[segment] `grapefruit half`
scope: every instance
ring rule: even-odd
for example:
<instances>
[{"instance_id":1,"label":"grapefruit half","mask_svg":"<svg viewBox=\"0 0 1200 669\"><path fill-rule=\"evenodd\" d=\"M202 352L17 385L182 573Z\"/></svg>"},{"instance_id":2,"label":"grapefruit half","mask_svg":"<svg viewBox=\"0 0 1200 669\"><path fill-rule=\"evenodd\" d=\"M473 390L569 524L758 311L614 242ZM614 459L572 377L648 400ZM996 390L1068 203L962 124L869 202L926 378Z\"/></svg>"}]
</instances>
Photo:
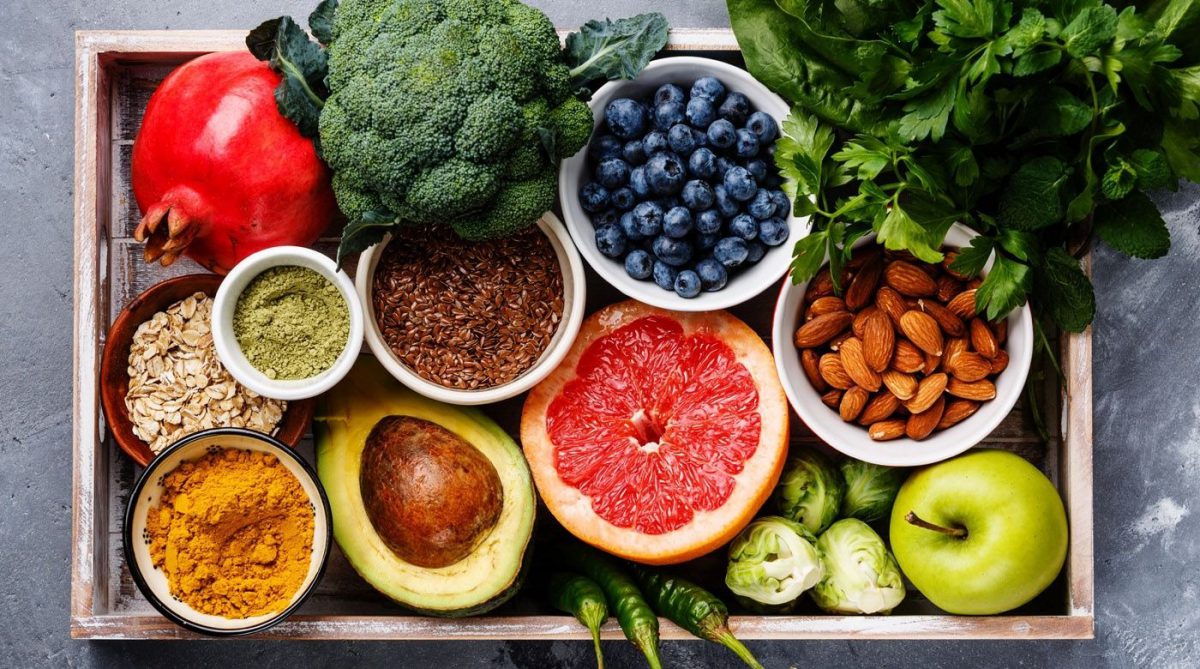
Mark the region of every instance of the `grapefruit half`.
<instances>
[{"instance_id":1,"label":"grapefruit half","mask_svg":"<svg viewBox=\"0 0 1200 669\"><path fill-rule=\"evenodd\" d=\"M750 327L725 311L680 314L628 300L605 308L588 317L568 356L556 370L530 392L522 411L521 438L539 493L553 515L572 535L608 553L647 564L674 564L711 552L731 540L751 519L776 486L786 454L788 431L787 403L769 349Z\"/></svg>"}]
</instances>

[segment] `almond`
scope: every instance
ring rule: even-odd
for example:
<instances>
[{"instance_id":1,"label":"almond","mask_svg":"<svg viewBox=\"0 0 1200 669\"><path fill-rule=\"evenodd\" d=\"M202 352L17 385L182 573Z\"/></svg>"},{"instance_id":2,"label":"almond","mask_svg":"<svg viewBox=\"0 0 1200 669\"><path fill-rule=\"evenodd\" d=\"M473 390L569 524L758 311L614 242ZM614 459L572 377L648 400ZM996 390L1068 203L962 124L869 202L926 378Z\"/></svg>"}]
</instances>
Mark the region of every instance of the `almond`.
<instances>
[{"instance_id":1,"label":"almond","mask_svg":"<svg viewBox=\"0 0 1200 669\"><path fill-rule=\"evenodd\" d=\"M947 303L954 297L963 291L963 282L949 275L944 275L937 280L937 289L936 296L939 301L943 303Z\"/></svg>"},{"instance_id":2,"label":"almond","mask_svg":"<svg viewBox=\"0 0 1200 669\"><path fill-rule=\"evenodd\" d=\"M864 354L862 341L855 337L851 337L843 342L838 352L845 372L855 384L871 392L878 391L881 385L880 375L868 366Z\"/></svg>"},{"instance_id":3,"label":"almond","mask_svg":"<svg viewBox=\"0 0 1200 669\"><path fill-rule=\"evenodd\" d=\"M1009 361L1009 356L1002 348L995 358L990 361L990 368L989 373L993 375L999 374L1007 368Z\"/></svg>"},{"instance_id":4,"label":"almond","mask_svg":"<svg viewBox=\"0 0 1200 669\"><path fill-rule=\"evenodd\" d=\"M958 279L963 280L967 279L968 277L952 269L952 265L959 253L956 249L945 253L941 266L948 274Z\"/></svg>"},{"instance_id":5,"label":"almond","mask_svg":"<svg viewBox=\"0 0 1200 669\"><path fill-rule=\"evenodd\" d=\"M895 346L895 351L891 363L891 367L897 371L907 373L913 373L923 370L925 364L925 360L923 352L911 342L906 339L898 339Z\"/></svg>"},{"instance_id":6,"label":"almond","mask_svg":"<svg viewBox=\"0 0 1200 669\"><path fill-rule=\"evenodd\" d=\"M932 355L934 354L924 353L925 363L922 372L925 376L932 374L938 370L942 363L942 356Z\"/></svg>"},{"instance_id":7,"label":"almond","mask_svg":"<svg viewBox=\"0 0 1200 669\"><path fill-rule=\"evenodd\" d=\"M967 339L963 338L948 339L945 345L942 360L943 369L948 372L952 369L955 359L961 354L969 351L969 343Z\"/></svg>"},{"instance_id":8,"label":"almond","mask_svg":"<svg viewBox=\"0 0 1200 669\"><path fill-rule=\"evenodd\" d=\"M806 289L805 296L805 301L811 303L820 297L834 294L834 286L830 272L828 267L825 267L810 281Z\"/></svg>"},{"instance_id":9,"label":"almond","mask_svg":"<svg viewBox=\"0 0 1200 669\"><path fill-rule=\"evenodd\" d=\"M916 392L913 397L904 402L904 406L912 413L920 413L931 407L947 388L948 376L944 373L936 373L925 378L920 381Z\"/></svg>"},{"instance_id":10,"label":"almond","mask_svg":"<svg viewBox=\"0 0 1200 669\"><path fill-rule=\"evenodd\" d=\"M918 387L918 382L915 376L892 369L882 372L881 379L883 383L891 393L901 400L906 400L911 399L916 392Z\"/></svg>"},{"instance_id":11,"label":"almond","mask_svg":"<svg viewBox=\"0 0 1200 669\"><path fill-rule=\"evenodd\" d=\"M871 439L878 441L884 441L896 439L904 436L906 427L906 421L901 419L893 419L873 423L868 429L868 433Z\"/></svg>"},{"instance_id":12,"label":"almond","mask_svg":"<svg viewBox=\"0 0 1200 669\"><path fill-rule=\"evenodd\" d=\"M955 378L950 380L946 387L946 391L950 394L960 398L977 401L987 401L995 398L996 394L995 384L988 380L982 380L974 382L967 382L961 381Z\"/></svg>"},{"instance_id":13,"label":"almond","mask_svg":"<svg viewBox=\"0 0 1200 669\"><path fill-rule=\"evenodd\" d=\"M945 429L958 423L974 414L981 405L977 402L961 399L954 399L947 404L940 420L937 426L938 429Z\"/></svg>"},{"instance_id":14,"label":"almond","mask_svg":"<svg viewBox=\"0 0 1200 669\"><path fill-rule=\"evenodd\" d=\"M947 369L955 379L969 383L985 379L991 372L991 362L977 353L967 351L957 355L954 361Z\"/></svg>"},{"instance_id":15,"label":"almond","mask_svg":"<svg viewBox=\"0 0 1200 669\"><path fill-rule=\"evenodd\" d=\"M999 345L992 331L982 319L976 318L971 321L970 326L970 337L972 346L975 351L984 357L989 359L994 359L997 355L999 351Z\"/></svg>"},{"instance_id":16,"label":"almond","mask_svg":"<svg viewBox=\"0 0 1200 669\"><path fill-rule=\"evenodd\" d=\"M818 298L808 305L805 315L806 320L811 320L817 316L840 311L846 311L846 306L844 301L839 297L831 295L827 295Z\"/></svg>"},{"instance_id":17,"label":"almond","mask_svg":"<svg viewBox=\"0 0 1200 669\"><path fill-rule=\"evenodd\" d=\"M983 281L982 277L976 277L969 280L966 284L966 289L971 290L978 289L981 285Z\"/></svg>"},{"instance_id":18,"label":"almond","mask_svg":"<svg viewBox=\"0 0 1200 669\"><path fill-rule=\"evenodd\" d=\"M918 307L933 318L945 334L954 337L963 337L966 333L966 327L961 319L948 310L945 306L933 300L923 299L918 301Z\"/></svg>"},{"instance_id":19,"label":"almond","mask_svg":"<svg viewBox=\"0 0 1200 669\"><path fill-rule=\"evenodd\" d=\"M917 266L902 260L896 260L887 265L884 274L885 280L887 284L901 294L912 297L923 297L933 295L937 289L936 283L930 275Z\"/></svg>"},{"instance_id":20,"label":"almond","mask_svg":"<svg viewBox=\"0 0 1200 669\"><path fill-rule=\"evenodd\" d=\"M848 329L830 341L829 346L830 350L835 352L839 351L841 346L845 340L855 336L852 330Z\"/></svg>"},{"instance_id":21,"label":"almond","mask_svg":"<svg viewBox=\"0 0 1200 669\"><path fill-rule=\"evenodd\" d=\"M839 355L834 353L828 353L820 357L819 364L819 369L820 375L828 385L836 389L846 390L855 384L846 373Z\"/></svg>"},{"instance_id":22,"label":"almond","mask_svg":"<svg viewBox=\"0 0 1200 669\"><path fill-rule=\"evenodd\" d=\"M882 250L876 245L870 244L866 244L853 250L850 259L845 265L848 269L857 270L872 261L882 257Z\"/></svg>"},{"instance_id":23,"label":"almond","mask_svg":"<svg viewBox=\"0 0 1200 669\"><path fill-rule=\"evenodd\" d=\"M895 327L899 327L900 320L903 315L908 309L902 296L892 288L885 286L880 288L876 295L876 306L888 315Z\"/></svg>"},{"instance_id":24,"label":"almond","mask_svg":"<svg viewBox=\"0 0 1200 669\"><path fill-rule=\"evenodd\" d=\"M823 392L828 388L827 384L821 375L819 365L819 356L815 350L811 349L805 349L800 353L801 365L804 372L810 383L817 392Z\"/></svg>"},{"instance_id":25,"label":"almond","mask_svg":"<svg viewBox=\"0 0 1200 669\"><path fill-rule=\"evenodd\" d=\"M842 396L839 406L839 412L842 419L847 422L853 422L862 413L870 398L870 393L861 387L855 386L845 391Z\"/></svg>"},{"instance_id":26,"label":"almond","mask_svg":"<svg viewBox=\"0 0 1200 669\"><path fill-rule=\"evenodd\" d=\"M989 324L999 345L1004 345L1007 337L1007 320L1001 320L1001 321Z\"/></svg>"},{"instance_id":27,"label":"almond","mask_svg":"<svg viewBox=\"0 0 1200 669\"><path fill-rule=\"evenodd\" d=\"M850 328L856 337L862 338L865 331L865 324L867 319L874 313L878 311L878 308L872 305L865 308L857 312Z\"/></svg>"},{"instance_id":28,"label":"almond","mask_svg":"<svg viewBox=\"0 0 1200 669\"><path fill-rule=\"evenodd\" d=\"M949 311L961 319L972 319L976 314L975 304L977 289L969 289L961 292L956 295L948 302L946 306Z\"/></svg>"},{"instance_id":29,"label":"almond","mask_svg":"<svg viewBox=\"0 0 1200 669\"><path fill-rule=\"evenodd\" d=\"M938 356L942 355L944 342L942 333L937 322L929 315L921 311L909 310L902 316L899 327L909 340L924 352Z\"/></svg>"},{"instance_id":30,"label":"almond","mask_svg":"<svg viewBox=\"0 0 1200 669\"><path fill-rule=\"evenodd\" d=\"M869 367L877 372L882 372L887 369L891 361L895 347L895 333L890 318L880 310L876 309L867 318L864 325L862 339L864 356Z\"/></svg>"},{"instance_id":31,"label":"almond","mask_svg":"<svg viewBox=\"0 0 1200 669\"><path fill-rule=\"evenodd\" d=\"M853 320L853 315L846 311L837 311L817 316L811 320L804 323L796 332L794 340L795 346L799 348L810 348L827 343L850 325Z\"/></svg>"},{"instance_id":32,"label":"almond","mask_svg":"<svg viewBox=\"0 0 1200 669\"><path fill-rule=\"evenodd\" d=\"M915 440L923 440L931 434L942 419L945 406L945 397L940 395L931 406L924 411L910 415L906 423L906 428L905 432L908 437Z\"/></svg>"},{"instance_id":33,"label":"almond","mask_svg":"<svg viewBox=\"0 0 1200 669\"><path fill-rule=\"evenodd\" d=\"M821 399L824 404L834 410L839 410L843 391L838 389L832 389L821 395Z\"/></svg>"},{"instance_id":34,"label":"almond","mask_svg":"<svg viewBox=\"0 0 1200 669\"><path fill-rule=\"evenodd\" d=\"M868 304L875 293L883 270L882 259L875 259L864 264L849 284L845 294L845 304L851 310L857 310Z\"/></svg>"},{"instance_id":35,"label":"almond","mask_svg":"<svg viewBox=\"0 0 1200 669\"><path fill-rule=\"evenodd\" d=\"M858 417L858 422L862 425L869 425L886 419L892 416L900 406L900 399L888 390L883 390L871 399Z\"/></svg>"}]
</instances>

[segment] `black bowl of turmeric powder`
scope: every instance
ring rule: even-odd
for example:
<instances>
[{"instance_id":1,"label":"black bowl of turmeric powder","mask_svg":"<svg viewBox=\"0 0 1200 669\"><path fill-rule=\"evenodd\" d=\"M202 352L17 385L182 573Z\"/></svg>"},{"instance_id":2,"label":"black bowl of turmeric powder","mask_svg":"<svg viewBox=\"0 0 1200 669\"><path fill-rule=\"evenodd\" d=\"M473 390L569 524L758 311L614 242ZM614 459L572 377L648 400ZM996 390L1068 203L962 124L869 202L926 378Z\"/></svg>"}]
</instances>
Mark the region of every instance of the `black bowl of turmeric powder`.
<instances>
[{"instance_id":1,"label":"black bowl of turmeric powder","mask_svg":"<svg viewBox=\"0 0 1200 669\"><path fill-rule=\"evenodd\" d=\"M251 634L278 624L300 607L319 581L332 543L329 502L314 470L301 456L271 436L240 428L217 428L196 433L180 440L155 458L136 483L125 515L124 534L126 561L136 584L149 602L168 619L189 630L208 635L225 636Z\"/></svg>"}]
</instances>

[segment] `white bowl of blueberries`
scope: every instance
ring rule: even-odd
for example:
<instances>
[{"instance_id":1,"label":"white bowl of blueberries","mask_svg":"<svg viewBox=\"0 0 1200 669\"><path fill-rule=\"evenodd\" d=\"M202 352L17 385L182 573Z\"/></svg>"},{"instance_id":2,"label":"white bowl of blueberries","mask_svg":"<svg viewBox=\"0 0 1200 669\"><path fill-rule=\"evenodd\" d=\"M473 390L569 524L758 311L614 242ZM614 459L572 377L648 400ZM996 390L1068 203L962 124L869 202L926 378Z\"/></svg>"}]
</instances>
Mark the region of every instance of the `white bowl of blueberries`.
<instances>
[{"instance_id":1,"label":"white bowl of blueberries","mask_svg":"<svg viewBox=\"0 0 1200 669\"><path fill-rule=\"evenodd\" d=\"M588 147L561 165L559 189L566 225L578 249L595 271L622 293L648 304L677 311L703 311L733 307L774 286L790 267L794 243L807 234L807 219L794 218L773 159L775 139L789 106L741 68L720 61L694 57L673 57L652 61L635 80L608 82L590 100L596 127Z\"/></svg>"}]
</instances>

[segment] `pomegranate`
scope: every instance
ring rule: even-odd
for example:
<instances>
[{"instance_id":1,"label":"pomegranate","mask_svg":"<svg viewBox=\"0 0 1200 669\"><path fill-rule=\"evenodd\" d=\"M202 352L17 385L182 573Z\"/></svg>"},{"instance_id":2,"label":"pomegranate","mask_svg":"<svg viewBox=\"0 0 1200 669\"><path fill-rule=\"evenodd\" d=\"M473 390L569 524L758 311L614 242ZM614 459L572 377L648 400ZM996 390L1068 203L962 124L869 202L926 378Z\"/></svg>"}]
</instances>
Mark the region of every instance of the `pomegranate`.
<instances>
[{"instance_id":1,"label":"pomegranate","mask_svg":"<svg viewBox=\"0 0 1200 669\"><path fill-rule=\"evenodd\" d=\"M160 85L148 103L132 156L133 190L143 216L133 235L144 244L145 261L170 265L183 253L219 275L228 272L239 260L263 248L281 245L311 246L337 213L329 172L312 145L277 109L274 93L281 77L248 52L222 52L199 57L175 69Z\"/></svg>"}]
</instances>

